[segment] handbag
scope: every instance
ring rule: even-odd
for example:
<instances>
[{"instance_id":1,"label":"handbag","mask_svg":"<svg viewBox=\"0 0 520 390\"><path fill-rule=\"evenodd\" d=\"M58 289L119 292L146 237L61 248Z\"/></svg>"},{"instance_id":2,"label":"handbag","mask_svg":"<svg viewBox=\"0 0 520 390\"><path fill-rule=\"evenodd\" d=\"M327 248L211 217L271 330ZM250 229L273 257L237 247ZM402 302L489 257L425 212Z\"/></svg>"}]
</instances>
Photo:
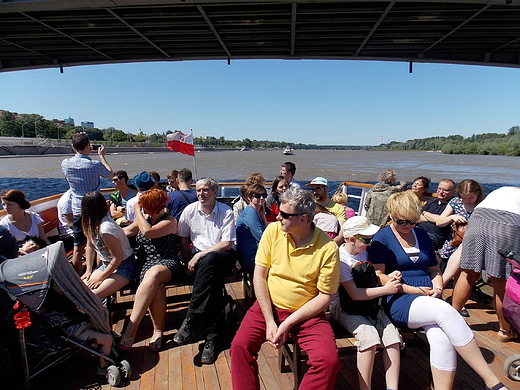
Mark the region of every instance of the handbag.
<instances>
[{"instance_id":1,"label":"handbag","mask_svg":"<svg viewBox=\"0 0 520 390\"><path fill-rule=\"evenodd\" d=\"M465 223L453 223L451 226L453 239L450 243L450 246L455 247L457 247L462 243L463 239L467 226L467 222L463 222Z\"/></svg>"},{"instance_id":2,"label":"handbag","mask_svg":"<svg viewBox=\"0 0 520 390\"><path fill-rule=\"evenodd\" d=\"M378 314L381 309L381 298L377 298L365 301L361 301L352 299L344 287L340 284L339 290L341 309L347 313L353 315L359 315L373 318L371 319L376 320ZM365 262L360 262L354 265L351 270L355 283L358 288L371 288L379 286L378 280L373 264L367 261Z\"/></svg>"}]
</instances>

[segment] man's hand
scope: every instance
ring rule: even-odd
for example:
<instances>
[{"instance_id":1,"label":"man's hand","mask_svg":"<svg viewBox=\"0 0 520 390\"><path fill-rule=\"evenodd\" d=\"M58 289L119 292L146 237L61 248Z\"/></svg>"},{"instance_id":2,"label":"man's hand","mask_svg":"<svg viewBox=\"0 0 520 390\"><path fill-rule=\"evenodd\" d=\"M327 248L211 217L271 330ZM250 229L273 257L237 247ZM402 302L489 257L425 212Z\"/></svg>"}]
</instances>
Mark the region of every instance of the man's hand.
<instances>
[{"instance_id":1,"label":"man's hand","mask_svg":"<svg viewBox=\"0 0 520 390\"><path fill-rule=\"evenodd\" d=\"M98 154L101 158L102 155L104 157L106 154L106 150L104 146L105 145L100 145L100 147L98 149Z\"/></svg>"},{"instance_id":2,"label":"man's hand","mask_svg":"<svg viewBox=\"0 0 520 390\"><path fill-rule=\"evenodd\" d=\"M188 264L188 271L191 275L192 274L195 272L195 268L199 260L203 257L201 254L201 252L198 252L194 254L194 255L191 259Z\"/></svg>"},{"instance_id":3,"label":"man's hand","mask_svg":"<svg viewBox=\"0 0 520 390\"><path fill-rule=\"evenodd\" d=\"M279 348L286 342L289 333L290 327L286 325L286 322L282 322L278 327L277 331L272 342L269 343L278 349Z\"/></svg>"},{"instance_id":4,"label":"man's hand","mask_svg":"<svg viewBox=\"0 0 520 390\"><path fill-rule=\"evenodd\" d=\"M279 348L284 344L279 344L277 340L278 327L274 321L268 321L266 324L266 339L269 345L270 345L275 348Z\"/></svg>"}]
</instances>

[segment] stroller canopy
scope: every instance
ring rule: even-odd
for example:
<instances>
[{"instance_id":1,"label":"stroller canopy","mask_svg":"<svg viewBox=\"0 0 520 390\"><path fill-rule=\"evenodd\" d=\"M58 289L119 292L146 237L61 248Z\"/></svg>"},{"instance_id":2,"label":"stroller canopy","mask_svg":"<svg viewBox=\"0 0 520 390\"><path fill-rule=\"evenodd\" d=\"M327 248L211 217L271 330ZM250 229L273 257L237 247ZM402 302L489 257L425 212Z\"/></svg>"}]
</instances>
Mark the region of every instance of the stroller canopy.
<instances>
[{"instance_id":1,"label":"stroller canopy","mask_svg":"<svg viewBox=\"0 0 520 390\"><path fill-rule=\"evenodd\" d=\"M18 299L23 303L28 306L30 310L35 310L39 309L43 302L47 293L50 283L51 278L47 268L47 249L44 248L27 255L22 258L9 259L0 264L0 287L4 288L10 295Z\"/></svg>"}]
</instances>

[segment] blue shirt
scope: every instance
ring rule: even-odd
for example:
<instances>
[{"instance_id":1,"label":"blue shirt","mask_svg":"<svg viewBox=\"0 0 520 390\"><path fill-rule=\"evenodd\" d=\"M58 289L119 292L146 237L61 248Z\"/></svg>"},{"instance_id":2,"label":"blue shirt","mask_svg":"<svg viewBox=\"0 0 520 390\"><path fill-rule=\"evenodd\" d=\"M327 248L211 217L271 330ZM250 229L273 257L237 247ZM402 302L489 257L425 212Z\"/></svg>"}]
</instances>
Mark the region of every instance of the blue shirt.
<instances>
[{"instance_id":1,"label":"blue shirt","mask_svg":"<svg viewBox=\"0 0 520 390\"><path fill-rule=\"evenodd\" d=\"M402 275L402 283L416 287L432 287L432 282L427 269L438 264L430 239L426 232L423 229L413 228L417 238L417 245L420 252L417 261L412 261L397 239L390 226L387 226L376 233L370 246L369 261L375 264L384 264L386 275L398 269ZM395 294L383 297L387 314L394 324L400 327L407 328L409 308L413 300L419 296L410 294Z\"/></svg>"},{"instance_id":2,"label":"blue shirt","mask_svg":"<svg viewBox=\"0 0 520 390\"><path fill-rule=\"evenodd\" d=\"M248 205L244 209L240 215L236 223L237 246L237 250L239 257L239 261L243 268L249 273L253 272L256 253L258 248L258 244L263 233L266 227L256 211L253 207Z\"/></svg>"},{"instance_id":3,"label":"blue shirt","mask_svg":"<svg viewBox=\"0 0 520 390\"><path fill-rule=\"evenodd\" d=\"M87 192L100 190L100 177L108 178L112 172L107 169L100 161L93 160L88 156L77 153L74 157L62 161L61 168L68 182L72 192L72 207L73 215L81 215L81 199Z\"/></svg>"}]
</instances>

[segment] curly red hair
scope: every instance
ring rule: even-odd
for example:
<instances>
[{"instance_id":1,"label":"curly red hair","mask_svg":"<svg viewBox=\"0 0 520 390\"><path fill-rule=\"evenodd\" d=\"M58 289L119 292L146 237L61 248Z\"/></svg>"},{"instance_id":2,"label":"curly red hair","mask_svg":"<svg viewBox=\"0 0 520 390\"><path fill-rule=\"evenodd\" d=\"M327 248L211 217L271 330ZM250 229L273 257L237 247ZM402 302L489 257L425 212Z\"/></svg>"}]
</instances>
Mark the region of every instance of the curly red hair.
<instances>
[{"instance_id":1,"label":"curly red hair","mask_svg":"<svg viewBox=\"0 0 520 390\"><path fill-rule=\"evenodd\" d=\"M168 195L161 189L152 189L145 192L140 195L138 203L141 208L145 209L148 214L153 215L157 214L165 209L166 204L169 199Z\"/></svg>"}]
</instances>

